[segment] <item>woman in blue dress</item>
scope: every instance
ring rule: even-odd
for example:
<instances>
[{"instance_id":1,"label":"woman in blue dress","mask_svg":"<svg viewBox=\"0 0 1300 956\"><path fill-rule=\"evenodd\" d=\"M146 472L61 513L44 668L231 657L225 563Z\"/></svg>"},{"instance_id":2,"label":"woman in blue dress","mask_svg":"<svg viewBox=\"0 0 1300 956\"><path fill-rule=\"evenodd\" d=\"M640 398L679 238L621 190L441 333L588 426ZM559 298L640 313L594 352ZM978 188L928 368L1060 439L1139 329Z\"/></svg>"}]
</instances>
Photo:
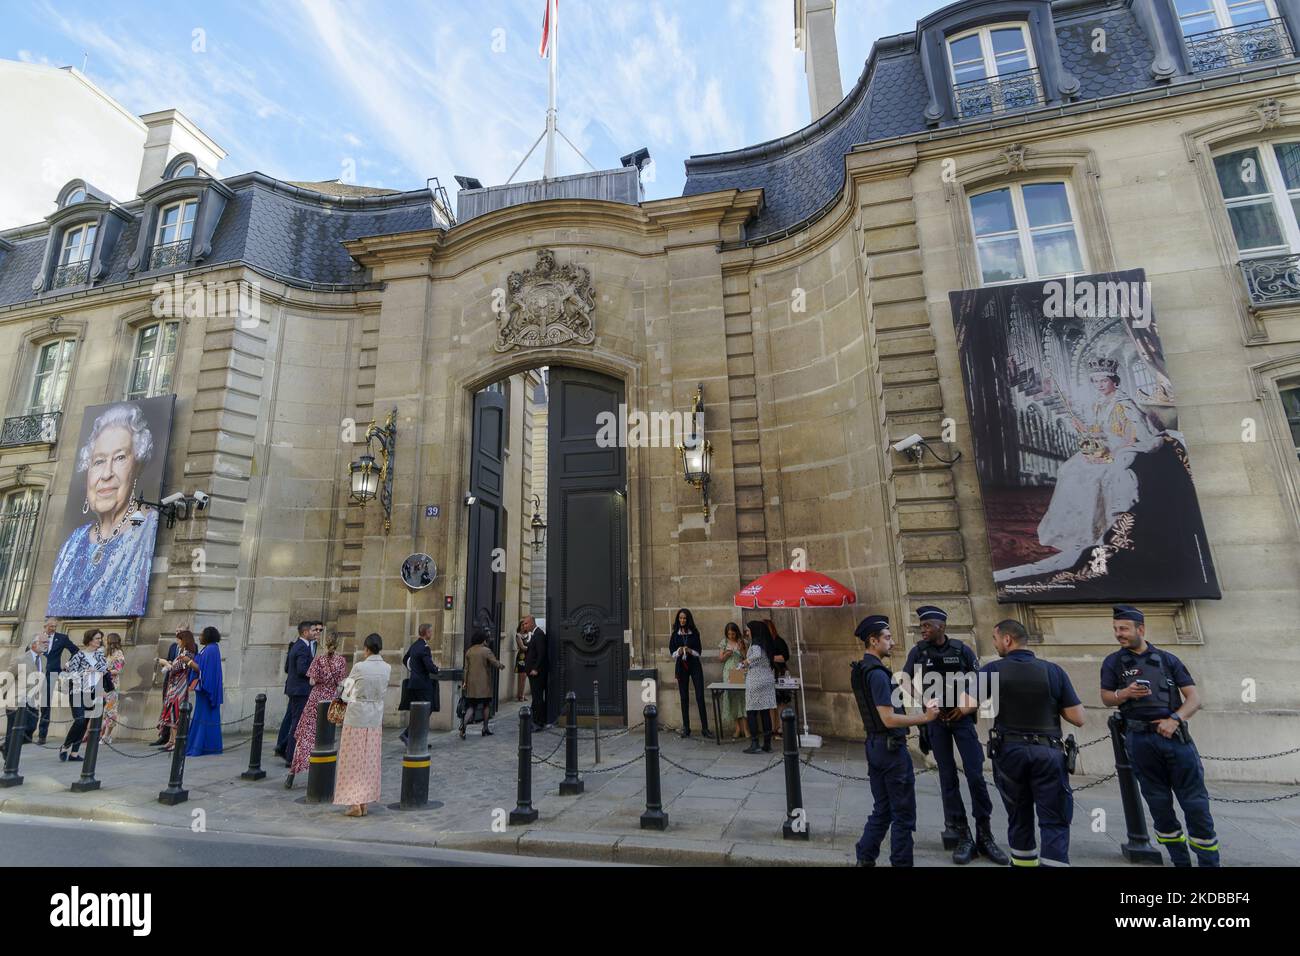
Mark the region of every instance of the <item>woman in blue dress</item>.
<instances>
[{"instance_id":1,"label":"woman in blue dress","mask_svg":"<svg viewBox=\"0 0 1300 956\"><path fill-rule=\"evenodd\" d=\"M220 708L223 701L223 682L219 642L220 635L216 627L204 627L200 637L200 647L196 660L198 667L198 680L192 683L194 705L189 729L186 755L192 757L210 754L221 754L223 749Z\"/></svg>"},{"instance_id":2,"label":"woman in blue dress","mask_svg":"<svg viewBox=\"0 0 1300 956\"><path fill-rule=\"evenodd\" d=\"M47 615L63 617L130 617L144 614L157 528L157 512L149 508L138 525L130 521L139 508L139 477L154 452L154 441L146 419L137 405L122 403L109 407L95 419L85 445L79 450L76 471L86 475L82 513L90 518L71 533L60 548L53 570Z\"/></svg>"}]
</instances>

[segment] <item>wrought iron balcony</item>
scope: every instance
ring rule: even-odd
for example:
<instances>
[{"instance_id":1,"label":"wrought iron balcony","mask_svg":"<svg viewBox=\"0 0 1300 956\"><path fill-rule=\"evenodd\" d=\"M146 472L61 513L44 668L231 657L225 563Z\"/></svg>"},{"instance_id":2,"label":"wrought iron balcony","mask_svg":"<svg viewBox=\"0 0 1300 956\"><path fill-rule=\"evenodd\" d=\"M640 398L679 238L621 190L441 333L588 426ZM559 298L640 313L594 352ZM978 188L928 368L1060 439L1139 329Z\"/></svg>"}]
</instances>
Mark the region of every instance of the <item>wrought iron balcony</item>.
<instances>
[{"instance_id":1,"label":"wrought iron balcony","mask_svg":"<svg viewBox=\"0 0 1300 956\"><path fill-rule=\"evenodd\" d=\"M1239 264L1253 305L1260 306L1300 301L1300 255L1286 255L1242 260Z\"/></svg>"},{"instance_id":2,"label":"wrought iron balcony","mask_svg":"<svg viewBox=\"0 0 1300 956\"><path fill-rule=\"evenodd\" d=\"M1185 38L1191 71L1195 73L1245 66L1255 63L1294 55L1293 44L1283 19L1271 19L1192 35Z\"/></svg>"},{"instance_id":3,"label":"wrought iron balcony","mask_svg":"<svg viewBox=\"0 0 1300 956\"><path fill-rule=\"evenodd\" d=\"M187 265L189 261L191 244L190 240L183 240L176 242L154 246L151 252L149 269L153 270Z\"/></svg>"},{"instance_id":4,"label":"wrought iron balcony","mask_svg":"<svg viewBox=\"0 0 1300 956\"><path fill-rule=\"evenodd\" d=\"M51 288L61 288L83 284L87 281L90 262L86 260L57 267L54 272Z\"/></svg>"},{"instance_id":5,"label":"wrought iron balcony","mask_svg":"<svg viewBox=\"0 0 1300 956\"><path fill-rule=\"evenodd\" d=\"M954 88L957 115L962 118L995 114L1042 105L1045 101L1039 70L1029 69L992 78L956 84Z\"/></svg>"},{"instance_id":6,"label":"wrought iron balcony","mask_svg":"<svg viewBox=\"0 0 1300 956\"><path fill-rule=\"evenodd\" d=\"M5 418L0 433L0 447L9 447L38 444L54 444L57 438L61 414L60 410Z\"/></svg>"}]
</instances>

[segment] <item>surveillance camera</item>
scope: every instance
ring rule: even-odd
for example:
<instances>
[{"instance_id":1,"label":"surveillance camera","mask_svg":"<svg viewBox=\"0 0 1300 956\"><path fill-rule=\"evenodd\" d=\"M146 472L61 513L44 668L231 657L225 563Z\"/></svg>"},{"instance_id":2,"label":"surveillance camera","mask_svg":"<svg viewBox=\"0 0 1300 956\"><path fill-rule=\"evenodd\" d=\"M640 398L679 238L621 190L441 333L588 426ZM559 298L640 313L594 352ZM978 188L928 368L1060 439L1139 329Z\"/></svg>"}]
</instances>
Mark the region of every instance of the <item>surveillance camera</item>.
<instances>
[{"instance_id":1,"label":"surveillance camera","mask_svg":"<svg viewBox=\"0 0 1300 956\"><path fill-rule=\"evenodd\" d=\"M161 499L160 505L173 505L183 500L185 496L182 492L176 492Z\"/></svg>"},{"instance_id":2,"label":"surveillance camera","mask_svg":"<svg viewBox=\"0 0 1300 956\"><path fill-rule=\"evenodd\" d=\"M201 490L196 490L193 495L195 503L195 511L203 511L207 506L210 500L210 495Z\"/></svg>"},{"instance_id":3,"label":"surveillance camera","mask_svg":"<svg viewBox=\"0 0 1300 956\"><path fill-rule=\"evenodd\" d=\"M138 527L144 524L146 520L146 514L142 509L138 509L130 516L130 521L132 525Z\"/></svg>"},{"instance_id":4,"label":"surveillance camera","mask_svg":"<svg viewBox=\"0 0 1300 956\"><path fill-rule=\"evenodd\" d=\"M906 453L910 450L923 443L924 440L922 436L915 433L894 443L892 447L895 452L902 453Z\"/></svg>"}]
</instances>

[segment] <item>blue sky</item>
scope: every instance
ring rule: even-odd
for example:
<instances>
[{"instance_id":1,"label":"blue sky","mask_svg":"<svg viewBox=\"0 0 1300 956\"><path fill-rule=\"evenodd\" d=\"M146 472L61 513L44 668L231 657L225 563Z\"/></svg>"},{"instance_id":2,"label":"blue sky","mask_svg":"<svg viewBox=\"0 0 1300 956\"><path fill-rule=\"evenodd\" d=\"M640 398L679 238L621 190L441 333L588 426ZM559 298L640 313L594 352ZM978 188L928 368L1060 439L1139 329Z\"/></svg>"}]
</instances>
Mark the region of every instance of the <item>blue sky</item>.
<instances>
[{"instance_id":1,"label":"blue sky","mask_svg":"<svg viewBox=\"0 0 1300 956\"><path fill-rule=\"evenodd\" d=\"M503 183L543 128L547 93L546 62L536 55L545 0L278 0L267 2L62 2L6 3L0 57L79 67L87 55L87 76L136 113L178 107L230 153L221 168L225 175L256 169L279 178L301 180L343 179L373 186L414 189L434 175L454 194L453 173L473 175L487 184ZM561 0L559 126L599 169L618 165L618 157L644 144L657 162L646 184L647 199L681 194L684 162L690 154L738 148L788 133L809 122L802 54L793 50L793 0ZM937 6L907 0L839 0L837 35L845 91L856 81L875 38L913 29L917 17ZM560 144L559 173L580 173L585 164ZM541 177L541 148L516 178Z\"/></svg>"}]
</instances>

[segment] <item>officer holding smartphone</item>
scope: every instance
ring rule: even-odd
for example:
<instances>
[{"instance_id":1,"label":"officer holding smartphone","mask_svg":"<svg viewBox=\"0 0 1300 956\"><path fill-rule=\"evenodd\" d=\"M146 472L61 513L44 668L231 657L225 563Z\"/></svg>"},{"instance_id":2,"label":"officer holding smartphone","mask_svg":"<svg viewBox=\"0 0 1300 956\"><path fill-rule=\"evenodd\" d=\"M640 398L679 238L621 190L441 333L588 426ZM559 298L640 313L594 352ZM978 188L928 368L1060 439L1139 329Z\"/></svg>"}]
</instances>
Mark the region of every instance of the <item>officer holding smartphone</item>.
<instances>
[{"instance_id":1,"label":"officer holding smartphone","mask_svg":"<svg viewBox=\"0 0 1300 956\"><path fill-rule=\"evenodd\" d=\"M1201 760L1187 728L1187 721L1200 707L1199 695L1187 667L1176 656L1145 641L1144 613L1129 604L1113 607L1113 632L1121 649L1109 655L1102 664L1100 680L1102 702L1109 707L1117 707L1124 720L1126 748L1142 793L1151 812L1158 841L1166 847L1174 866L1191 866L1190 848L1196 855L1200 866L1220 866L1219 842L1215 834ZM1175 796L1187 821L1186 835L1173 806Z\"/></svg>"}]
</instances>

